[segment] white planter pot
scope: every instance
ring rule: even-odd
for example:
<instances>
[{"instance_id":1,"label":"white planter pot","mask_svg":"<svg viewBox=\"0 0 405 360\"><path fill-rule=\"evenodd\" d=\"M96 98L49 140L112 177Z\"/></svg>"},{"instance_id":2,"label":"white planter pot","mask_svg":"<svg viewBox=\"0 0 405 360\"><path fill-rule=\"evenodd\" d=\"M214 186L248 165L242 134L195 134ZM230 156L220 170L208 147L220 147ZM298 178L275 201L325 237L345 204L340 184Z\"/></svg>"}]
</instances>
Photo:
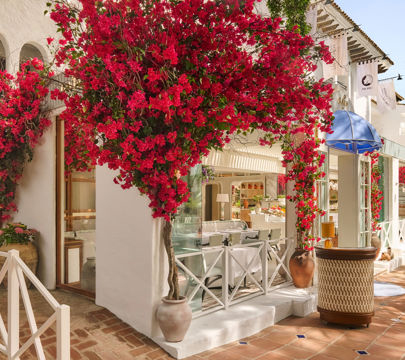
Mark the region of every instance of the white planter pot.
<instances>
[{"instance_id":1,"label":"white planter pot","mask_svg":"<svg viewBox=\"0 0 405 360\"><path fill-rule=\"evenodd\" d=\"M166 341L171 342L178 342L182 341L190 325L192 317L192 312L186 298L182 297L178 300L169 300L165 296L159 306L156 314L158 322Z\"/></svg>"}]
</instances>

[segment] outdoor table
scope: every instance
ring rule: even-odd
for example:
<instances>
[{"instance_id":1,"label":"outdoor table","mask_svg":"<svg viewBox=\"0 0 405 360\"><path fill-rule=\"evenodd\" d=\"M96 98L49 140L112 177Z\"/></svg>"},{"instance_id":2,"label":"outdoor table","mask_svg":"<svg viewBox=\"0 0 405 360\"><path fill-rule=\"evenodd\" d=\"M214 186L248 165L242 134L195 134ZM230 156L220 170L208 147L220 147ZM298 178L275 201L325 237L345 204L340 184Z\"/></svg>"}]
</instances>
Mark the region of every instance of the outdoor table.
<instances>
[{"instance_id":1,"label":"outdoor table","mask_svg":"<svg viewBox=\"0 0 405 360\"><path fill-rule=\"evenodd\" d=\"M328 248L316 247L316 254L318 265L318 305L317 309L320 314L321 320L333 323L349 325L370 325L374 312L374 260L376 248L372 247L362 248Z\"/></svg>"}]
</instances>

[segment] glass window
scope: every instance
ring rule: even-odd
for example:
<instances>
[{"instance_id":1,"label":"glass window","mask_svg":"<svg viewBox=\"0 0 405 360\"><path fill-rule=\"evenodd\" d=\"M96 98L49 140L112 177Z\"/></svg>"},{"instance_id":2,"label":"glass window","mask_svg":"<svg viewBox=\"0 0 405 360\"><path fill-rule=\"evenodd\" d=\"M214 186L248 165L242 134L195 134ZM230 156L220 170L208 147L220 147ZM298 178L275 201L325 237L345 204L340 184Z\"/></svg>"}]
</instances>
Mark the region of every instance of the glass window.
<instances>
[{"instance_id":1,"label":"glass window","mask_svg":"<svg viewBox=\"0 0 405 360\"><path fill-rule=\"evenodd\" d=\"M6 70L6 55L5 50L3 45L0 40L0 71L2 71Z\"/></svg>"},{"instance_id":2,"label":"glass window","mask_svg":"<svg viewBox=\"0 0 405 360\"><path fill-rule=\"evenodd\" d=\"M369 245L371 240L371 181L370 183L371 175L371 168L370 164L369 159L363 158L360 161L360 246L364 247Z\"/></svg>"}]
</instances>

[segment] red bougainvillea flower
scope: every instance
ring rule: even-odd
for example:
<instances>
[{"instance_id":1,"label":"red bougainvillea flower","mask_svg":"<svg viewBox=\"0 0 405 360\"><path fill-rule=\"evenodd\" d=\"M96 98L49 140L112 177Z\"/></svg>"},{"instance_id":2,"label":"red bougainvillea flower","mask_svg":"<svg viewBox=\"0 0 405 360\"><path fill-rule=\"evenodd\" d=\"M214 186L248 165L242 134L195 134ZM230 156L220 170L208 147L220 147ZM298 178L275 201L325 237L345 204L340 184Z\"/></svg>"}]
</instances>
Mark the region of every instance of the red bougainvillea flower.
<instances>
[{"instance_id":1,"label":"red bougainvillea flower","mask_svg":"<svg viewBox=\"0 0 405 360\"><path fill-rule=\"evenodd\" d=\"M0 223L10 218L10 214L17 209L14 200L17 183L21 177L25 163L31 160L33 155L33 150L46 128L50 125L50 121L41 115L41 105L47 94L48 90L43 79L44 69L42 62L37 59L33 59L23 65L15 78L5 71L0 71Z\"/></svg>"},{"instance_id":2,"label":"red bougainvillea flower","mask_svg":"<svg viewBox=\"0 0 405 360\"><path fill-rule=\"evenodd\" d=\"M380 154L376 151L372 153L368 152L364 154L370 156L371 162L371 201L372 231L376 231L381 230L381 226L379 224L380 214L382 207L384 197L382 192L379 187L379 182L381 178L381 171L378 165L378 161Z\"/></svg>"},{"instance_id":3,"label":"red bougainvillea flower","mask_svg":"<svg viewBox=\"0 0 405 360\"><path fill-rule=\"evenodd\" d=\"M304 133L309 139L299 150L302 160L294 172L306 170L305 174L318 174L316 147L319 143L313 139L315 128L328 131L331 117L329 105L332 88L321 81L315 81L309 76L316 68L314 58L319 56L319 49L326 58L328 51L323 45L316 48L312 39L279 27L280 19L262 18L254 12L253 1L247 1L241 9L237 1L220 1L188 0L177 2L163 0L154 2L135 0L101 1L80 0L80 8L73 10L71 1L53 1L51 16L61 30L64 38L60 50L56 55L57 63L68 65L65 76L74 77L81 90L68 96L58 90L52 94L66 101L66 111L61 115L66 127L66 162L72 167L83 170L90 164L107 165L120 173L114 180L124 188L136 186L149 197L153 215L168 220L176 214L178 206L188 200L189 192L185 184L176 174L184 175L212 149L223 148L228 135L238 130L259 129L270 135L263 138L263 144L271 144L293 131ZM308 206L310 196L303 200ZM304 164L310 164L309 168L301 169ZM308 218L308 211L304 210L304 217ZM285 157L291 155L286 148Z\"/></svg>"}]
</instances>

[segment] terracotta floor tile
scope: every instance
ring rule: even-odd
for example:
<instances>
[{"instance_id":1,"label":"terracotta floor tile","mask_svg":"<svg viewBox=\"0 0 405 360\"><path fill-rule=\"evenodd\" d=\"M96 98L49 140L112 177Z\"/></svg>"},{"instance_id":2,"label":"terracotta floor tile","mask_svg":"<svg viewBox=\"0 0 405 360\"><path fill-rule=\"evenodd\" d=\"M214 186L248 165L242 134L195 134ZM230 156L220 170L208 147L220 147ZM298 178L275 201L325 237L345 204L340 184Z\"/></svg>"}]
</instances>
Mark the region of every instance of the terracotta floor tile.
<instances>
[{"instance_id":1,"label":"terracotta floor tile","mask_svg":"<svg viewBox=\"0 0 405 360\"><path fill-rule=\"evenodd\" d=\"M331 329L325 328L314 328L306 332L306 335L308 339L320 340L321 341L327 342L331 342L338 339L339 338L344 334L344 330Z\"/></svg>"},{"instance_id":2,"label":"terracotta floor tile","mask_svg":"<svg viewBox=\"0 0 405 360\"><path fill-rule=\"evenodd\" d=\"M300 348L300 349L304 349L313 352L311 353L316 353L324 349L328 346L329 346L329 343L322 341L314 339L305 338L303 339L298 339L291 345L293 345Z\"/></svg>"},{"instance_id":3,"label":"terracotta floor tile","mask_svg":"<svg viewBox=\"0 0 405 360\"><path fill-rule=\"evenodd\" d=\"M335 359L344 360L350 360L355 359L358 355L355 351L355 349L347 348L343 346L333 345L331 345L321 352L322 355L330 356ZM359 349L357 350L361 350L363 349Z\"/></svg>"},{"instance_id":4,"label":"terracotta floor tile","mask_svg":"<svg viewBox=\"0 0 405 360\"><path fill-rule=\"evenodd\" d=\"M365 356L361 357L361 359L364 357L364 360L388 360L388 358L383 356L369 355ZM390 358L389 360L391 360Z\"/></svg>"},{"instance_id":5,"label":"terracotta floor tile","mask_svg":"<svg viewBox=\"0 0 405 360\"><path fill-rule=\"evenodd\" d=\"M335 345L342 346L348 348L354 349L354 350L367 348L370 344L370 341L360 341L352 338L350 335L344 334L344 335L333 343Z\"/></svg>"},{"instance_id":6,"label":"terracotta floor tile","mask_svg":"<svg viewBox=\"0 0 405 360\"><path fill-rule=\"evenodd\" d=\"M285 356L284 355L273 352L270 352L256 359L259 360L294 360L294 358L293 357Z\"/></svg>"},{"instance_id":7,"label":"terracotta floor tile","mask_svg":"<svg viewBox=\"0 0 405 360\"><path fill-rule=\"evenodd\" d=\"M366 343L366 342L370 343L376 339L380 334L372 331L366 331L369 329L366 328L362 329L354 329L346 331L344 335L353 340Z\"/></svg>"},{"instance_id":8,"label":"terracotta floor tile","mask_svg":"<svg viewBox=\"0 0 405 360\"><path fill-rule=\"evenodd\" d=\"M404 351L405 351L405 333L402 339L395 337L395 338L391 336L385 335L376 340L375 344L384 346L393 347L400 349Z\"/></svg>"},{"instance_id":9,"label":"terracotta floor tile","mask_svg":"<svg viewBox=\"0 0 405 360\"><path fill-rule=\"evenodd\" d=\"M233 353L235 357L236 356L243 356L249 359L255 358L266 353L267 352L277 347L279 345L278 344L271 343L269 341L267 347L271 347L267 349L266 348L266 340L260 340L260 345L262 346L256 346L251 342L246 345L238 345L234 347L228 349L228 351Z\"/></svg>"},{"instance_id":10,"label":"terracotta floor tile","mask_svg":"<svg viewBox=\"0 0 405 360\"><path fill-rule=\"evenodd\" d=\"M252 341L249 344L263 349L267 351L271 351L279 348L284 345L278 342L263 338L259 338Z\"/></svg>"},{"instance_id":11,"label":"terracotta floor tile","mask_svg":"<svg viewBox=\"0 0 405 360\"><path fill-rule=\"evenodd\" d=\"M231 352L232 348L222 351L218 352L207 358L210 360L245 360L250 359L240 354L238 354L232 351Z\"/></svg>"},{"instance_id":12,"label":"terracotta floor tile","mask_svg":"<svg viewBox=\"0 0 405 360\"><path fill-rule=\"evenodd\" d=\"M274 353L278 355L282 355L288 357L299 360L300 359L306 359L316 354L318 352L316 351L312 351L300 348L300 347L292 345L288 345L284 347L278 350L274 351Z\"/></svg>"},{"instance_id":13,"label":"terracotta floor tile","mask_svg":"<svg viewBox=\"0 0 405 360\"><path fill-rule=\"evenodd\" d=\"M297 339L296 334L287 333L282 331L273 331L268 335L262 338L264 339L268 339L268 340L276 342L282 345L287 344Z\"/></svg>"},{"instance_id":14,"label":"terracotta floor tile","mask_svg":"<svg viewBox=\"0 0 405 360\"><path fill-rule=\"evenodd\" d=\"M336 360L329 355L317 354L319 355L316 355L310 358L310 360Z\"/></svg>"},{"instance_id":15,"label":"terracotta floor tile","mask_svg":"<svg viewBox=\"0 0 405 360\"><path fill-rule=\"evenodd\" d=\"M405 355L405 351L402 349L394 347L389 347L376 344L371 345L367 350L370 354L378 356L385 357L386 359L393 360L400 359ZM405 333L404 338L401 343L405 343Z\"/></svg>"}]
</instances>

